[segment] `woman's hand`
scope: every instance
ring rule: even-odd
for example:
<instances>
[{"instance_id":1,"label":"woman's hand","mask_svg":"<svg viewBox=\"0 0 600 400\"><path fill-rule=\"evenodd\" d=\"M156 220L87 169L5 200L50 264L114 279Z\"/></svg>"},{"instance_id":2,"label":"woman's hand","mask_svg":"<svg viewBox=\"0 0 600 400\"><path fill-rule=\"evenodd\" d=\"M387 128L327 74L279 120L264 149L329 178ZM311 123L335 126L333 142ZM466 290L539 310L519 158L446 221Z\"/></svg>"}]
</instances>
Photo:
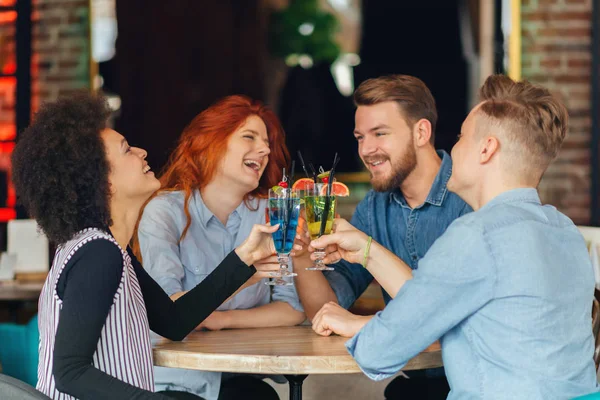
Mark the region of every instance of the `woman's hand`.
<instances>
[{"instance_id":1,"label":"woman's hand","mask_svg":"<svg viewBox=\"0 0 600 400\"><path fill-rule=\"evenodd\" d=\"M364 233L354 227L347 221L340 218L336 218L333 225L332 234L324 235L310 243L310 247L315 248L326 248L327 255L324 259L324 264L333 264L343 259L349 262L361 264L363 261L365 248L369 237ZM310 258L314 259L316 258L313 254Z\"/></svg>"},{"instance_id":2,"label":"woman's hand","mask_svg":"<svg viewBox=\"0 0 600 400\"><path fill-rule=\"evenodd\" d=\"M270 278L272 273L280 273L280 263L279 263L276 255L271 255L267 257L262 259L255 262L254 265L257 271L243 286L243 288L254 285L255 284L266 278Z\"/></svg>"},{"instance_id":3,"label":"woman's hand","mask_svg":"<svg viewBox=\"0 0 600 400\"><path fill-rule=\"evenodd\" d=\"M267 225L255 224L252 229L247 239L234 250L240 259L249 266L254 264L259 261L275 254L275 249L271 234L278 230L279 224L273 226Z\"/></svg>"},{"instance_id":4,"label":"woman's hand","mask_svg":"<svg viewBox=\"0 0 600 400\"><path fill-rule=\"evenodd\" d=\"M201 324L196 327L196 330L207 330L216 331L224 329L227 327L226 318L226 311L215 311L209 315Z\"/></svg>"}]
</instances>

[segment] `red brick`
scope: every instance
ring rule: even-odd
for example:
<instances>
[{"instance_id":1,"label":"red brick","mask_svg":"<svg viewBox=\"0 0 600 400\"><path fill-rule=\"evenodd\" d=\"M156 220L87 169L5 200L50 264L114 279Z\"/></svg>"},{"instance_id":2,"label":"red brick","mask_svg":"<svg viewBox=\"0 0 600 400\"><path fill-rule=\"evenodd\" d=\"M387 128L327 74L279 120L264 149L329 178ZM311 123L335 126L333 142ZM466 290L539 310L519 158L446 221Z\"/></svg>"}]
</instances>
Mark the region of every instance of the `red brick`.
<instances>
[{"instance_id":1,"label":"red brick","mask_svg":"<svg viewBox=\"0 0 600 400\"><path fill-rule=\"evenodd\" d=\"M586 58L572 58L567 60L567 66L570 68L591 68L591 60Z\"/></svg>"},{"instance_id":2,"label":"red brick","mask_svg":"<svg viewBox=\"0 0 600 400\"><path fill-rule=\"evenodd\" d=\"M568 28L560 28L554 27L552 28L542 28L538 30L538 35L541 37L555 36L556 37L589 37L591 34L591 28L572 27Z\"/></svg>"},{"instance_id":3,"label":"red brick","mask_svg":"<svg viewBox=\"0 0 600 400\"><path fill-rule=\"evenodd\" d=\"M591 138L587 140L582 142L576 142L568 141L568 140L564 142L561 148L561 150L579 149L588 150Z\"/></svg>"},{"instance_id":4,"label":"red brick","mask_svg":"<svg viewBox=\"0 0 600 400\"><path fill-rule=\"evenodd\" d=\"M523 12L522 17L529 22L536 21L550 22L561 21L591 21L591 13L583 11L573 11L569 12L561 11L562 12L554 11L541 11L537 10L532 12Z\"/></svg>"},{"instance_id":5,"label":"red brick","mask_svg":"<svg viewBox=\"0 0 600 400\"><path fill-rule=\"evenodd\" d=\"M540 61L540 66L546 68L556 68L561 66L562 62L563 61L559 58L548 58Z\"/></svg>"},{"instance_id":6,"label":"red brick","mask_svg":"<svg viewBox=\"0 0 600 400\"><path fill-rule=\"evenodd\" d=\"M37 26L41 26L45 27L50 26L60 26L63 22L63 18L61 15L53 14L52 15L44 16L40 16L39 22L38 20L37 22Z\"/></svg>"},{"instance_id":7,"label":"red brick","mask_svg":"<svg viewBox=\"0 0 600 400\"><path fill-rule=\"evenodd\" d=\"M591 201L590 196L586 193L578 193L577 195L573 196L569 196L565 201L565 205L569 207L577 207L582 209L586 209L590 207Z\"/></svg>"},{"instance_id":8,"label":"red brick","mask_svg":"<svg viewBox=\"0 0 600 400\"><path fill-rule=\"evenodd\" d=\"M64 61L60 61L57 66L61 69L65 69L66 70L78 67L82 63L78 60L68 60Z\"/></svg>"},{"instance_id":9,"label":"red brick","mask_svg":"<svg viewBox=\"0 0 600 400\"><path fill-rule=\"evenodd\" d=\"M530 43L523 46L523 52L531 54L537 53L552 54L566 54L580 52L584 52L588 53L591 48L589 44L575 43L550 43L546 44L536 43ZM591 37L591 31L590 34Z\"/></svg>"},{"instance_id":10,"label":"red brick","mask_svg":"<svg viewBox=\"0 0 600 400\"><path fill-rule=\"evenodd\" d=\"M558 75L553 77L553 80L557 83L562 83L566 84L573 83L586 83L590 82L590 74L591 73L587 72L583 73L571 75Z\"/></svg>"}]
</instances>

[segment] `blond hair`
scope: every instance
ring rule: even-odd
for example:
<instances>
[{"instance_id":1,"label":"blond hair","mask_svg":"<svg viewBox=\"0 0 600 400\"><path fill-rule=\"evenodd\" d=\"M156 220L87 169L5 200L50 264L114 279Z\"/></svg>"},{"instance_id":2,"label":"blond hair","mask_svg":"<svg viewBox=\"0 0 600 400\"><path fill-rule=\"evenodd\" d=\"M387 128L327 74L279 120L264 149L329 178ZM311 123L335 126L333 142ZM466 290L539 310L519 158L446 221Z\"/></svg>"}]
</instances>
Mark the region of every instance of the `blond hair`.
<instances>
[{"instance_id":1,"label":"blond hair","mask_svg":"<svg viewBox=\"0 0 600 400\"><path fill-rule=\"evenodd\" d=\"M477 111L478 122L497 127L508 140L504 144L512 154L527 160L527 164L539 167L541 174L556 157L565 138L568 127L568 113L564 105L545 88L524 81L516 82L504 75L491 75L485 82L480 90L480 97L481 103Z\"/></svg>"},{"instance_id":2,"label":"blond hair","mask_svg":"<svg viewBox=\"0 0 600 400\"><path fill-rule=\"evenodd\" d=\"M385 102L395 102L399 107L408 125L412 127L415 123L421 119L425 119L429 121L431 125L431 135L430 142L434 144L435 130L438 116L435 101L430 91L423 81L413 76L396 74L369 79L361 83L354 93L354 104L357 106L364 106L373 105Z\"/></svg>"}]
</instances>

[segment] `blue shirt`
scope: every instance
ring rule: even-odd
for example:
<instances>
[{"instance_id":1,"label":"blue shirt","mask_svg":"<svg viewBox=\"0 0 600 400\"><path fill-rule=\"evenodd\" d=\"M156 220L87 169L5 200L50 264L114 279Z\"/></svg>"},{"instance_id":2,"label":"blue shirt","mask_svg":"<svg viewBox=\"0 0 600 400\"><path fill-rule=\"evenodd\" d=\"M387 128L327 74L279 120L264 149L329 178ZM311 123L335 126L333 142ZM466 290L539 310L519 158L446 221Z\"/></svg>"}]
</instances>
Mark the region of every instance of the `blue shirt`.
<instances>
[{"instance_id":1,"label":"blue shirt","mask_svg":"<svg viewBox=\"0 0 600 400\"><path fill-rule=\"evenodd\" d=\"M584 240L573 222L551 206L542 206L535 189L516 189L499 195L479 210L457 219L434 244L413 273L413 279L406 282L395 298L345 345L366 374L373 379L381 379L391 376L435 340L440 339L444 364L451 390L448 399L490 399L535 400L568 399L597 390L595 367L593 362L594 342L591 325L591 312L594 290L594 274Z\"/></svg>"},{"instance_id":2,"label":"blue shirt","mask_svg":"<svg viewBox=\"0 0 600 400\"><path fill-rule=\"evenodd\" d=\"M187 221L184 211L184 193L180 191L164 192L149 202L145 208L139 225L138 236L144 267L149 273L169 295L179 292L191 290L211 273L228 254L248 237L253 226L265 223L266 200L253 199L250 203L250 208L243 202L230 214L225 227L204 204L200 193L197 189L189 200L189 209L192 221L185 237L180 243L179 239ZM189 391L210 400L217 397L220 384L220 373L155 367L156 390L180 390ZM220 306L218 310L248 309L267 304L272 301L283 301L289 303L294 309L303 312L294 286L274 286L271 293L271 287L260 282L242 290L231 299Z\"/></svg>"},{"instance_id":3,"label":"blue shirt","mask_svg":"<svg viewBox=\"0 0 600 400\"><path fill-rule=\"evenodd\" d=\"M365 198L359 203L351 220L353 226L371 236L376 241L394 253L413 269L417 268L418 262L455 219L473 210L459 197L446 189L452 170L452 162L450 157L445 151L438 151L442 163L425 202L414 209L409 206L399 189L389 192L381 192L369 191ZM342 261L334 265L335 270L325 274L338 299L339 304L348 309L373 280L372 275L359 264L353 264ZM384 299L387 304L391 298L384 290Z\"/></svg>"}]
</instances>

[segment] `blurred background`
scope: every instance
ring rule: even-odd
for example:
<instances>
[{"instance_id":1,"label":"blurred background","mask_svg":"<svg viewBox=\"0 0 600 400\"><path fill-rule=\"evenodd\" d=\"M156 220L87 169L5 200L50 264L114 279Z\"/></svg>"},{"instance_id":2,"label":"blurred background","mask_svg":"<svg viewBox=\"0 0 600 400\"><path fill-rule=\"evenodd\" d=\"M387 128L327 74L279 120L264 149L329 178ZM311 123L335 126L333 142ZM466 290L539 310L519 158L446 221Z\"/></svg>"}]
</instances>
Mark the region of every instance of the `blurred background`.
<instances>
[{"instance_id":1,"label":"blurred background","mask_svg":"<svg viewBox=\"0 0 600 400\"><path fill-rule=\"evenodd\" d=\"M543 201L557 206L579 224L599 225L597 181L598 161L597 99L599 46L592 33L598 23L598 0L180 0L168 2L151 0L0 0L0 222L24 215L17 207L10 183L10 150L40 103L84 89L99 90L108 95L114 114L111 123L133 144L149 150L149 162L156 171L164 165L182 129L198 113L223 96L242 93L270 104L282 120L291 154L301 149L305 158L328 169L335 152L340 153L339 178L355 186L344 212L348 216L368 188L368 178L358 157L353 136L354 112L351 93L365 79L391 73L411 74L422 79L432 91L439 108L439 121L435 145L450 152L468 109L474 104L479 85L490 73L504 73L544 84L560 96L569 108L571 119L570 135L557 161L550 168L540 186Z\"/></svg>"},{"instance_id":2,"label":"blurred background","mask_svg":"<svg viewBox=\"0 0 600 400\"><path fill-rule=\"evenodd\" d=\"M570 112L570 132L557 160L549 168L539 187L542 201L554 205L580 225L600 226L599 153L600 0L127 0L0 0L0 252L7 251L7 224L18 227L28 215L19 207L11 182L10 152L41 103L84 90L99 91L108 97L113 113L110 123L134 145L148 149L148 161L155 171L162 169L182 130L194 116L223 96L241 93L268 103L280 117L287 134L287 144L293 156L300 149L306 159L329 170L335 151L341 155L337 178L351 186L351 196L338 203L341 215L348 218L369 188L369 180L358 157L353 131L354 123L353 89L366 79L392 73L416 75L427 84L436 99L439 115L435 146L450 152L468 110L476 103L478 86L493 72L543 84L562 99ZM15 282L0 282L0 324L29 321L33 333L36 327L37 298L50 261L31 264L37 273L15 275ZM375 383L354 375L349 377L311 376L305 386L305 398L374 398L372 393L382 393L386 382ZM22 251L48 259L54 252L36 251L32 245L39 238L33 226L28 240L18 240ZM32 381L36 379L37 339L28 344L3 347L29 349ZM381 292L375 288L361 304L381 304ZM590 250L600 252L600 236ZM278 385L283 399L286 386Z\"/></svg>"}]
</instances>

